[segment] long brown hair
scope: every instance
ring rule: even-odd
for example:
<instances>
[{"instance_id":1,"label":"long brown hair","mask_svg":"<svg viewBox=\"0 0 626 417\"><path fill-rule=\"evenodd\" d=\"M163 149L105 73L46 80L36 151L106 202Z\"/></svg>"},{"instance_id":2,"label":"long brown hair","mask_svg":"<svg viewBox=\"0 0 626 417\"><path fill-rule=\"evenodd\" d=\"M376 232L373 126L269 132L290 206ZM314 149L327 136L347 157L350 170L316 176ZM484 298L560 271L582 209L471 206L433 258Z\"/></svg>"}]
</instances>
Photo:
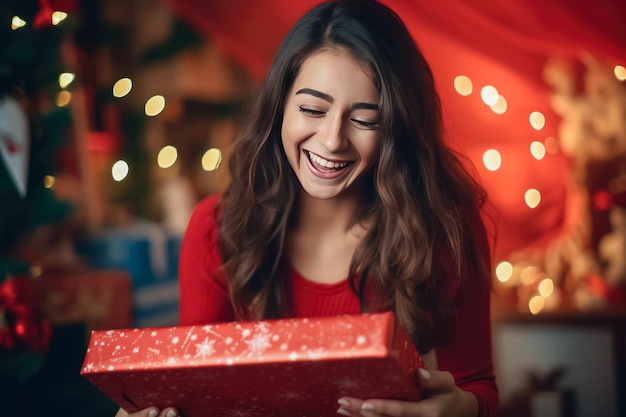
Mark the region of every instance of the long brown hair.
<instances>
[{"instance_id":1,"label":"long brown hair","mask_svg":"<svg viewBox=\"0 0 626 417\"><path fill-rule=\"evenodd\" d=\"M232 180L217 209L219 230L218 246L229 281L231 299L240 319L278 318L285 310L285 274L281 265L287 231L294 215L299 184L285 156L280 136L285 98L304 60L322 48L343 48L368 68L380 93L379 116L380 157L377 165L368 177L370 194L363 196L364 205L358 216L372 220L373 225L355 252L350 268L351 286L359 296L363 311L382 308L394 310L400 322L423 352L436 343L437 329L451 315L449 298L461 285L461 277L479 277L482 285L489 284L488 259L477 243L485 234L478 210L487 196L469 172L466 161L443 144L440 102L430 68L404 24L393 11L375 1L365 0L339 0L318 5L301 18L286 36L277 53L249 117L231 151L230 169ZM373 303L366 299L366 288L372 288L379 298Z\"/></svg>"}]
</instances>

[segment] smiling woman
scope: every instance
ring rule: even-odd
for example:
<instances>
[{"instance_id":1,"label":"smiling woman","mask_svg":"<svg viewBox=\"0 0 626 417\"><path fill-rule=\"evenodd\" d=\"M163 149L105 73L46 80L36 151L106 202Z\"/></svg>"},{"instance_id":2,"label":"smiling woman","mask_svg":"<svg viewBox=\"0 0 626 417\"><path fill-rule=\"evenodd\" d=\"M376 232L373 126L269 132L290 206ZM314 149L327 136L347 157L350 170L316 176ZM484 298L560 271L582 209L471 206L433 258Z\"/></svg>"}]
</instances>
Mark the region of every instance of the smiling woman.
<instances>
[{"instance_id":1,"label":"smiling woman","mask_svg":"<svg viewBox=\"0 0 626 417\"><path fill-rule=\"evenodd\" d=\"M379 144L377 125L379 93L370 77L347 51L339 50L323 50L309 57L303 64L286 98L281 137L286 156L305 193L300 199L302 205L308 197L323 199L340 198L349 198L350 192L363 174L373 167L378 158ZM361 191L357 189L352 192L353 197L360 195Z\"/></svg>"},{"instance_id":2,"label":"smiling woman","mask_svg":"<svg viewBox=\"0 0 626 417\"><path fill-rule=\"evenodd\" d=\"M224 194L211 196L200 202L189 223L181 250L180 267L181 325L288 317L316 317L390 310L427 361L430 370L419 373L419 383L428 395L419 402L384 398L336 397L338 414L357 417L400 416L497 416L498 400L491 359L490 320L490 261L487 237L479 214L486 195L466 169L465 160L447 147L442 140L440 104L430 67L399 17L390 9L373 0L342 0L322 3L304 15L286 35L231 153L230 166L232 180ZM137 413L142 417L155 408Z\"/></svg>"}]
</instances>

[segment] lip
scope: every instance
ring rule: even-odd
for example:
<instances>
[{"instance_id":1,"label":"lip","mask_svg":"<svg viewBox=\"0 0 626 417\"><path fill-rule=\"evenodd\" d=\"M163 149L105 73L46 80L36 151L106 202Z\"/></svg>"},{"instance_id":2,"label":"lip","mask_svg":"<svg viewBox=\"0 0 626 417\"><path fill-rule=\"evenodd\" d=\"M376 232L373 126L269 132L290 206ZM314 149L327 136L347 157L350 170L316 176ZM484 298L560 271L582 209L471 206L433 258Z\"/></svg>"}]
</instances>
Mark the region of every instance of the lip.
<instances>
[{"instance_id":1,"label":"lip","mask_svg":"<svg viewBox=\"0 0 626 417\"><path fill-rule=\"evenodd\" d=\"M338 160L326 159L329 161L339 163L348 163L345 167L339 170L335 170L323 171L319 169L314 165L309 156L309 152L310 153L317 156L320 156L312 152L305 150L302 151L303 156L306 160L306 163L311 173L316 177L328 180L331 179L337 179L341 178L346 175L351 171L350 166L353 165L353 161Z\"/></svg>"}]
</instances>

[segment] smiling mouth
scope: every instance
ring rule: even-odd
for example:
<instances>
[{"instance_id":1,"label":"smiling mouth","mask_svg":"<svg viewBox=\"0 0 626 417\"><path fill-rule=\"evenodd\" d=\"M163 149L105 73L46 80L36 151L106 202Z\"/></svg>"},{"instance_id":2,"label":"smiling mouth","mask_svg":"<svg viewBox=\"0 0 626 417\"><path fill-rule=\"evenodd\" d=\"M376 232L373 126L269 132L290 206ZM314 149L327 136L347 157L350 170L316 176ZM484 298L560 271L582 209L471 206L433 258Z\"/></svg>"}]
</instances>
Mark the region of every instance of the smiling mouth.
<instances>
[{"instance_id":1,"label":"smiling mouth","mask_svg":"<svg viewBox=\"0 0 626 417\"><path fill-rule=\"evenodd\" d=\"M310 161L314 168L322 172L334 172L339 171L343 169L349 165L353 163L353 161L330 161L319 156L309 151L304 150Z\"/></svg>"}]
</instances>

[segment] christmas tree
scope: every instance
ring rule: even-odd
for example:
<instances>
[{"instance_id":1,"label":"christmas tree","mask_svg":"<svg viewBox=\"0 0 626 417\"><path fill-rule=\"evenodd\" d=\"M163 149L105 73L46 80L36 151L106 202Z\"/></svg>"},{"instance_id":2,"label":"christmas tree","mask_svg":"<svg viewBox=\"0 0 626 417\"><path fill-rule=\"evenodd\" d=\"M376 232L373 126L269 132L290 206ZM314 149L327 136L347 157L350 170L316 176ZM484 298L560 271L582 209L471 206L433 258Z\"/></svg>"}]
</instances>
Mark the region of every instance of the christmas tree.
<instances>
[{"instance_id":1,"label":"christmas tree","mask_svg":"<svg viewBox=\"0 0 626 417\"><path fill-rule=\"evenodd\" d=\"M58 153L67 143L68 130L71 123L71 114L65 102L73 75L64 70L61 55L62 43L71 30L71 19L63 12L54 13L36 0L16 0L0 5L0 58L0 281L12 275L30 275L31 266L14 257L17 249L24 240L41 226L57 222L68 216L72 208L70 204L57 200L53 191L54 177L58 168Z\"/></svg>"},{"instance_id":2,"label":"christmas tree","mask_svg":"<svg viewBox=\"0 0 626 417\"><path fill-rule=\"evenodd\" d=\"M50 339L50 328L40 313L33 280L39 273L37 267L19 255L21 248L27 244L28 238L42 226L52 224L66 218L71 212L73 206L56 198L53 190L59 152L66 144L67 133L71 123L71 114L65 104L74 75L64 70L61 49L72 25L65 12L54 12L44 2L33 0L16 0L3 3L0 7L0 111L0 407L4 416L22 415L23 404L19 404L24 387L33 381L44 363L44 355Z\"/></svg>"}]
</instances>

